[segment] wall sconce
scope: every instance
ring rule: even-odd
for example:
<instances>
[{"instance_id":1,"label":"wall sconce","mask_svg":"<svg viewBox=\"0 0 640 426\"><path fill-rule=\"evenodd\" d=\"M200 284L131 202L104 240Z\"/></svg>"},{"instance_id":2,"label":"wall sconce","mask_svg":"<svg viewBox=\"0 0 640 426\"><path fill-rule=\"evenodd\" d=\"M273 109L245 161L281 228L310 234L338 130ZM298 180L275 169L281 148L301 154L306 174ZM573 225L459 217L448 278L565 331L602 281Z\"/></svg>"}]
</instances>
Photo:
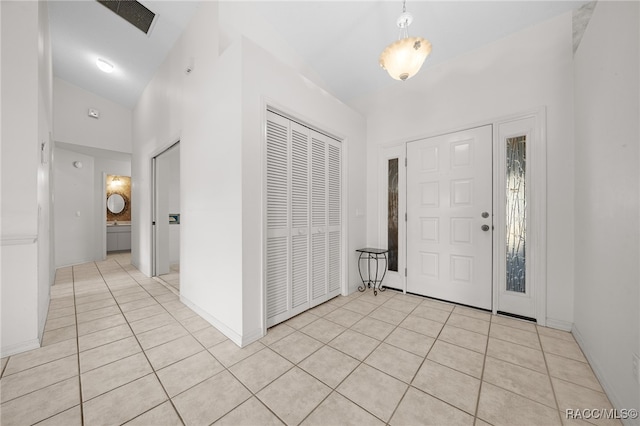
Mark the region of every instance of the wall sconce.
<instances>
[{"instance_id":1,"label":"wall sconce","mask_svg":"<svg viewBox=\"0 0 640 426\"><path fill-rule=\"evenodd\" d=\"M116 176L112 179L111 184L111 186L117 187L121 185L122 183L119 177L117 176Z\"/></svg>"}]
</instances>

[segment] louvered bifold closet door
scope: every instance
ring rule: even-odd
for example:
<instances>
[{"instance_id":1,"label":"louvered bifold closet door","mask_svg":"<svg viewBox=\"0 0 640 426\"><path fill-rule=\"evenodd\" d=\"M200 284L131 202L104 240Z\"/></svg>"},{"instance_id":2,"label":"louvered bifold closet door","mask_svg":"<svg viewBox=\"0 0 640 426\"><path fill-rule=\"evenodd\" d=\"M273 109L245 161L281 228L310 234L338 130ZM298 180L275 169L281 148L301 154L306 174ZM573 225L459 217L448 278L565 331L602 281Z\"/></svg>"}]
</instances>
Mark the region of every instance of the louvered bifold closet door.
<instances>
[{"instance_id":1,"label":"louvered bifold closet door","mask_svg":"<svg viewBox=\"0 0 640 426\"><path fill-rule=\"evenodd\" d=\"M341 165L341 144L333 140L329 140L328 145L328 241L328 287L329 297L339 294L341 279L341 261L342 255L341 246L341 219L342 215L341 204L341 190L342 186Z\"/></svg>"},{"instance_id":2,"label":"louvered bifold closet door","mask_svg":"<svg viewBox=\"0 0 640 426\"><path fill-rule=\"evenodd\" d=\"M310 307L310 198L309 194L310 174L309 158L310 144L309 129L272 112L268 112L267 123L267 177L267 226L266 271L267 326L274 325L302 312Z\"/></svg>"},{"instance_id":3,"label":"louvered bifold closet door","mask_svg":"<svg viewBox=\"0 0 640 426\"><path fill-rule=\"evenodd\" d=\"M316 305L338 294L340 289L340 184L341 180L340 171L340 144L332 139L315 131L311 131L311 231L312 297L311 306Z\"/></svg>"},{"instance_id":4,"label":"louvered bifold closet door","mask_svg":"<svg viewBox=\"0 0 640 426\"><path fill-rule=\"evenodd\" d=\"M291 261L292 277L292 316L302 311L301 307L305 309L309 306L309 269L310 226L309 189L309 129L291 121L292 135L292 151L291 155L292 161L291 200L292 226L291 230L292 240L292 257Z\"/></svg>"},{"instance_id":5,"label":"louvered bifold closet door","mask_svg":"<svg viewBox=\"0 0 640 426\"><path fill-rule=\"evenodd\" d=\"M320 134L312 131L311 162L311 201L312 207L311 222L311 255L312 269L311 273L312 281L312 303L322 299L327 293L327 240L326 236L327 214L327 207L326 203L327 193L327 145Z\"/></svg>"},{"instance_id":6,"label":"louvered bifold closet door","mask_svg":"<svg viewBox=\"0 0 640 426\"><path fill-rule=\"evenodd\" d=\"M341 271L341 143L268 110L267 121L266 173L267 199L266 283L267 325L269 327L285 320L340 293Z\"/></svg>"},{"instance_id":7,"label":"louvered bifold closet door","mask_svg":"<svg viewBox=\"0 0 640 426\"><path fill-rule=\"evenodd\" d=\"M289 156L291 135L290 125L289 121L275 114L269 114L267 122L266 143L266 150L267 162L266 169L267 201L266 273L267 315L267 322L277 321L278 316L284 315L288 312L291 298L290 283L290 212L289 208L290 162Z\"/></svg>"}]
</instances>

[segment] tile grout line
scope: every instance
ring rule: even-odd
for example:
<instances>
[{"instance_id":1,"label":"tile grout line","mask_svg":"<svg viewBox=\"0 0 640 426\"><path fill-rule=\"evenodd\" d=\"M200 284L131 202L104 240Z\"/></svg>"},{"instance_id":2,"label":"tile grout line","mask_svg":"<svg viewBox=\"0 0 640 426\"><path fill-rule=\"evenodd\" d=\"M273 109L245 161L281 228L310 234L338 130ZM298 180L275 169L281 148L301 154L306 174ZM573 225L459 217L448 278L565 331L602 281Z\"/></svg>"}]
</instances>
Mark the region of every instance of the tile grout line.
<instances>
[{"instance_id":1,"label":"tile grout line","mask_svg":"<svg viewBox=\"0 0 640 426\"><path fill-rule=\"evenodd\" d=\"M73 378L75 375L68 377L64 378L57 381L49 384L41 388L35 389L25 393L12 398L1 403L4 404L16 400L25 396L30 395L47 388ZM40 420L39 419L37 423L41 422L47 419L67 410L76 406L74 405L50 416ZM48 362L40 365L44 365L74 356L73 354L50 362ZM23 372L24 371L28 371L34 367L27 369L23 370L18 373L14 373L6 377L10 377Z\"/></svg>"},{"instance_id":2,"label":"tile grout line","mask_svg":"<svg viewBox=\"0 0 640 426\"><path fill-rule=\"evenodd\" d=\"M542 344L542 339L540 338L540 334L536 326L536 334L538 338L538 341L540 345L545 366L549 382L554 400L557 410L556 411L560 421L560 424L564 424L561 414L558 400L554 384L553 383L552 376L550 372L544 348Z\"/></svg>"},{"instance_id":3,"label":"tile grout line","mask_svg":"<svg viewBox=\"0 0 640 426\"><path fill-rule=\"evenodd\" d=\"M258 353L266 349L273 350L264 344L265 348L264 348L233 364L228 367L225 365L212 354L210 355L219 362L223 366L224 370L183 391L182 393L186 392L199 384L216 376L225 371L227 372L235 379L249 392L251 396L243 401L239 404L228 411L218 418L213 421L210 425L212 425L229 414L242 405L254 397L270 412L284 424L288 424L279 416L265 403L258 397L257 393L264 389L296 367L298 365L291 363L294 365L282 373L261 388L255 393L229 369L230 368ZM281 355L276 352L279 357Z\"/></svg>"},{"instance_id":4,"label":"tile grout line","mask_svg":"<svg viewBox=\"0 0 640 426\"><path fill-rule=\"evenodd\" d=\"M115 362L134 356L142 352L142 347L140 352L110 362L99 366L87 371L93 371L104 366L112 364ZM88 349L87 351L101 347L111 343L114 343L128 338L132 336L129 336L122 339L118 339L112 342L109 342L102 345L97 346L94 348ZM88 334L86 335L102 332L106 330L124 325L125 324L120 324L115 326L100 330ZM120 388L125 385L121 385L103 393L99 395L96 395L93 399L98 396L106 394L112 390ZM103 281L109 292L110 289L103 277ZM99 274L102 275L97 264L96 265ZM132 382L127 382L126 384L130 383ZM125 319L126 322L126 316ZM147 375L143 376L144 377Z\"/></svg>"},{"instance_id":5,"label":"tile grout line","mask_svg":"<svg viewBox=\"0 0 640 426\"><path fill-rule=\"evenodd\" d=\"M339 349L331 347L329 343L343 334L348 330L352 330L354 332L360 333L364 335L365 334L353 329L354 325L359 323L363 319L367 319L371 313L370 311L368 314L364 316L361 320L357 321L349 327L345 327L345 330L342 331L328 342L319 341L322 345L308 355L297 363L293 363L293 367L289 368L282 374L276 378L277 379L272 380L255 393L247 388L251 396L236 406L225 413L214 421L218 421L231 413L241 405L245 404L248 401L254 396L262 405L266 407L268 411L272 413L275 417L281 420L270 408L257 397L257 393L259 392L277 380L283 375L290 371L296 367L300 368L305 372L307 371L298 366L307 359L312 356L323 348L327 346L349 357L355 358ZM329 386L321 380L316 378L312 374L310 375L320 382L328 386L330 390L330 392L305 416L303 420L306 419L317 410L319 406L323 404L334 392L342 396L336 389L358 368L363 364L365 364L365 360L383 344L381 343L385 343L384 339L379 340L377 344L371 352L361 361L359 359L355 359L359 362L355 368L339 383L334 387ZM438 336L434 340L434 342L424 356L420 365L414 374L408 385L408 386L400 400L396 405L389 419L389 422L393 418L399 406L403 400L409 388L412 387L411 383L415 378L422 367L426 361L429 354L432 350L434 345L438 341L443 330L455 309L455 305L454 307L448 314L447 318L440 329ZM490 319L488 322L490 323L489 327L489 331L487 334L487 341L485 347L485 352L483 358L483 364L481 376L480 381L480 387L478 393L478 397L476 402L476 406L474 418L474 422L477 423L481 420L477 416L479 409L479 402L481 393L482 385L484 382L484 375L488 354L487 355L488 349L489 339L493 337L490 336L491 327L493 326L493 321ZM311 323L307 324L299 329L292 327L290 327L294 330L290 334L296 333L294 332L299 331L304 335L308 336L315 340L319 340L301 330L316 321L321 318L334 324L342 326L342 324L335 323L331 320L326 318L326 314L327 315L336 310L344 307L344 305L352 301L358 300L362 295L359 296L342 305L338 306L334 309L328 312L321 316L321 315L316 314L317 318ZM140 287L148 294L169 313L170 316L188 332L191 336L195 338L192 332L179 320L175 317L173 315L162 303L158 302L155 296L144 286L138 282L138 279L134 278L129 271L125 270L131 278L135 281L136 285ZM74 309L76 313L76 337L77 351L76 353L79 360L79 344L78 327L79 325L77 321L77 306L74 302ZM236 365L249 357L246 358L243 359L228 367L221 363L222 367L226 370L241 384L246 388L246 387L236 376L231 373L230 368ZM551 381L551 376L548 365L547 360L547 355L545 351L541 350L543 354L548 380ZM457 409L465 413L467 412L461 409L434 396L427 392L425 392L420 389L417 389L421 392L424 393ZM533 350L537 350L536 349L517 343L497 338L496 339L503 341L522 347ZM269 349L280 356L289 361L286 357L282 356L273 349L269 345L263 344L265 346L256 353L260 352L264 349ZM554 392L554 400L559 415L560 415L558 406L558 402L553 384L551 382L552 389ZM406 314L403 320L413 313L420 306L425 306L427 305L418 304L410 312ZM197 339L196 340L204 347L203 351L207 351L213 358L217 360L215 356L209 351L210 348L208 348ZM388 373L385 372L367 364L370 367L376 370L397 380L399 380ZM106 285L110 293L112 294L111 289L104 278L101 271L98 266L99 273L103 277L103 281ZM405 328L399 325L392 324L394 328L385 338L399 328ZM538 341L541 345L541 339L542 333L540 333L536 327L536 334L538 338ZM496 323L501 326L509 327L513 329L517 329L520 331L528 331L526 330L521 330L517 327L513 327L504 324ZM136 418L147 412L152 410L156 408L160 405L164 403L164 402L156 406L151 408L135 417ZM389 299L378 306L377 304L374 311L381 307L391 299ZM125 316L125 320L127 324L131 331L133 331L130 324L131 324ZM116 299L116 303L122 315L124 316L124 313L120 307L120 305ZM271 343L272 345L283 339L289 335L286 335L275 341ZM506 389L504 389L508 392L522 397L524 396ZM0 374L4 374L4 370L5 370L8 364L9 360L8 359L2 371ZM476 320L481 320L472 316L468 316L461 314L468 318ZM372 415L368 410L355 403L354 404ZM508 361L503 361L523 368L527 368L529 367L524 367L517 364L514 364ZM173 407L181 421L182 419L174 405ZM147 360L151 366L154 373L156 372L155 368L151 364L147 357ZM467 349L469 349L453 343L449 343L455 346ZM525 398L530 401L537 402L528 397L524 397ZM222 343L223 342L219 342L211 347L212 348ZM355 312L359 314L360 312L355 311L345 308L351 312ZM83 414L81 410L81 418L83 422L84 420ZM73 296L75 301L75 282L74 285L74 292ZM464 329L464 330L475 333L480 334L471 330ZM83 403L81 398L80 405L82 410ZM167 393L161 381L159 382L165 391ZM142 351L146 357L146 352L143 348ZM120 265L120 267L124 270L117 260L114 261ZM364 300L360 300L363 302L370 303L370 302ZM137 341L137 336L133 333L133 334ZM353 403L350 399L345 397L349 401ZM191 317L183 319L183 321L188 319ZM138 344L142 347L142 346L138 340ZM197 384L189 388L190 389L195 386L197 386ZM561 355L557 355L564 358L566 358ZM458 326L452 325L453 328ZM546 337L555 337L553 336L545 336ZM444 366L451 369L452 367ZM396 347L394 344L390 346ZM379 418L375 414L374 417ZM142 310L144 308L137 308ZM409 329L405 330L414 331ZM127 420L130 421L134 418ZM387 309L393 309L392 307ZM252 354L248 356L254 356ZM460 371L456 369L452 370ZM101 330L95 331L100 332ZM537 371L530 369L528 370ZM397 312L402 312L401 310ZM157 315L162 315L161 313ZM150 329L146 331L151 331ZM371 337L370 335L366 337ZM570 357L566 359L571 359ZM405 350L400 348L398 349ZM406 352L413 353L408 351ZM462 372L460 373L467 374ZM171 401L171 398L168 399ZM144 320L144 318L140 320ZM204 380L208 380L208 378ZM558 339L557 337L554 338ZM402 380L399 381L403 382Z\"/></svg>"},{"instance_id":6,"label":"tile grout line","mask_svg":"<svg viewBox=\"0 0 640 426\"><path fill-rule=\"evenodd\" d=\"M227 367L222 363L210 352L208 348L197 339L190 330L185 327L183 323L170 312L163 304L163 303L158 301L156 296L151 293L132 275L127 270L123 268L135 282L147 292L166 312L168 314L183 328L184 328L186 332L198 342L203 348L203 350L198 352L195 354L190 355L185 358L176 361L162 368L166 368L177 363L185 360L192 356L199 354L203 352L206 352L215 360L226 370L228 371ZM158 380L165 391L169 399L168 399L174 410L179 417L181 421L185 424L180 413L174 405L172 397L169 396L162 382L158 376ZM187 391L209 379L223 372L223 370L197 383L190 387L173 396L175 397ZM167 342L165 342L159 345L153 347L161 346L163 344L169 343L179 339L186 336L182 336ZM148 361L157 377L157 373L155 368L147 358ZM150 330L147 330L144 332L156 330L164 326L161 326ZM146 358L146 351L147 350L143 349L145 356ZM174 295L176 294L169 289L168 290ZM238 406L247 401L246 400L239 404ZM157 283L165 287L162 283ZM222 343L224 340L222 342L218 342L218 344ZM129 323L128 319L126 323ZM115 261L119 264L117 260ZM157 315L162 315L161 313ZM232 373L229 371L230 375ZM240 383L244 385L241 381ZM196 332L198 331L200 330L196 330ZM217 344L212 346L216 346ZM234 409L238 407L236 406ZM139 414L141 415L145 413ZM151 317L146 317L149 318ZM189 318L184 318L187 319ZM145 319L140 319L143 320ZM152 348L147 348L150 349ZM148 410L149 411L152 409Z\"/></svg>"},{"instance_id":7,"label":"tile grout line","mask_svg":"<svg viewBox=\"0 0 640 426\"><path fill-rule=\"evenodd\" d=\"M425 393L430 396L441 401L450 406L456 409L468 414L468 412L458 407L427 392L422 391L421 389L416 389L419 391ZM486 362L487 352L489 337L489 331L486 336L487 338L487 342L485 348L485 353L481 355L483 355L483 368L480 380L480 384L482 384L483 380L482 378L484 373L484 367ZM479 379L466 373L458 370L449 366L444 365L435 361L431 361L443 366L447 368L453 369L455 371L473 378ZM532 398L525 397L519 394L504 388L500 387L502 389L509 392L534 402L538 402L531 399ZM482 319L470 316L465 317L470 318L476 320L481 320L489 323L490 327L493 322L492 321L493 316L491 316L489 321L483 320ZM478 397L478 401L476 405L476 408L474 417L474 421L478 420L477 419L477 412L479 405L480 390L479 388ZM415 376L426 360L429 352L431 351L432 347L431 347L428 352L425 356L421 365L414 376L415 380ZM500 325L516 329L520 331L527 331L525 330L521 330L516 327L511 327L510 325L498 324ZM535 349L522 345L512 342L506 341L509 343L513 343L519 346L522 346L532 350L536 350ZM456 344L451 344L458 347L464 349L470 350L470 349L460 346ZM509 363L518 367L527 368L517 364ZM454 313L455 308L454 306L454 310L450 311L450 315L447 319L447 322L452 313ZM441 330L444 329L444 326L448 325L446 320ZM438 336L434 341L434 345L439 338L440 332ZM533 371L541 373L535 370L529 369L529 370ZM463 330L474 332L470 330L465 329ZM471 350L473 352L479 353L479 352ZM399 324L396 328L401 327ZM460 328L453 325L450 326ZM413 387L413 384L408 386ZM410 312L407 316L412 314ZM383 371L380 372L387 374ZM458 315L464 315L463 313ZM475 334L481 334L480 332ZM426 337L431 337L430 335ZM406 330L413 331L408 329ZM417 305L420 306L422 305ZM501 340L503 339L498 339ZM398 348L401 349L403 348ZM541 404L544 405L546 404ZM397 406L396 409L397 411Z\"/></svg>"},{"instance_id":8,"label":"tile grout line","mask_svg":"<svg viewBox=\"0 0 640 426\"><path fill-rule=\"evenodd\" d=\"M82 389L81 370L80 360L79 335L79 326L77 318L76 299L76 290L75 269L76 268L72 267L72 278L73 300L73 304L74 312L76 316L75 320L76 332L76 348L77 362L78 372L79 394L79 398L80 416L81 426L84 426L84 409Z\"/></svg>"},{"instance_id":9,"label":"tile grout line","mask_svg":"<svg viewBox=\"0 0 640 426\"><path fill-rule=\"evenodd\" d=\"M429 338L433 338L434 342L424 356L420 366L417 370L410 382L408 383L393 376L388 373L368 364L365 363L365 361L368 357L372 353L379 347L384 343L385 343L396 348L417 356L416 354L394 345L390 343L387 343L383 340L379 341L379 343L374 350L371 351L367 357L365 357L365 360L360 361L360 364L353 369L333 390L334 391L351 402L376 418L380 419L382 421L386 424L390 424L387 420L386 422L376 415L364 407L353 401L347 397L341 394L337 389L345 380L352 375L355 370L363 364L373 369L402 383L407 385L405 391L393 410L389 419L390 421L409 389L409 388L413 387L411 383L417 374L419 370L422 366L433 346L437 340L441 331L446 323L442 323L442 326L438 334L438 337L434 338L430 336L399 326L407 317L411 315L412 312L423 304L419 303L413 307L413 308L410 312L406 313L402 311L393 308L387 307L384 308L388 309L405 314L402 321L396 324L389 323L383 320L377 320L393 326L394 326L393 330L387 335L387 337L395 331L396 329L401 328L424 336ZM368 317L372 312L381 307L395 296L390 296L388 300L382 303L383 304L376 305L376 308L368 314L363 317L360 321ZM448 405L452 406L453 408L460 409L449 403L448 402L429 394L430 396L443 402ZM331 347L331 348L335 349L348 356L352 358L352 356L346 353L339 350L339 349ZM453 308L452 311L449 311L449 315L447 317L447 321L453 311ZM425 392L421 390L417 389L419 392ZM364 334L357 331L353 331L362 334ZM433 322L439 322L438 320ZM351 329L352 326L347 329ZM316 409L314 409L309 415ZM373 338L377 341L378 339ZM345 305L349 303L348 301ZM351 312L356 312L355 310ZM370 335L366 337L371 337ZM357 300L358 298L354 299ZM357 296L360 297L362 296ZM349 308L344 308L347 309ZM328 398L329 394L327 397Z\"/></svg>"},{"instance_id":10,"label":"tile grout line","mask_svg":"<svg viewBox=\"0 0 640 426\"><path fill-rule=\"evenodd\" d=\"M489 321L489 328L487 332L487 338L483 360L482 370L481 372L477 398L476 399L476 406L474 414L474 426L478 421L478 414L480 406L480 401L484 380L484 374L486 366L486 363L488 355L488 349L491 330L492 324L493 326L493 321ZM484 421L483 419L480 420Z\"/></svg>"},{"instance_id":11,"label":"tile grout line","mask_svg":"<svg viewBox=\"0 0 640 426\"><path fill-rule=\"evenodd\" d=\"M187 425L186 424L180 413L175 406L164 385L160 379L155 368L149 359L137 336L132 328L128 319L122 310L119 303L116 298L117 306L125 320L127 325L140 348L142 353L150 367L156 379L160 385L168 400L183 425ZM141 287L146 292L155 299L152 294L147 291L136 279L132 277L130 273L124 269L117 259L115 261L120 267L123 270L133 279L137 286ZM167 401L162 401L161 403L130 419L125 422L126 423L156 408ZM105 279L105 283L114 298L113 293ZM104 278L102 271L98 268L100 275ZM162 307L166 312L166 308L163 305ZM133 382L133 381L125 384L125 385ZM123 385L119 387L125 386Z\"/></svg>"},{"instance_id":12,"label":"tile grout line","mask_svg":"<svg viewBox=\"0 0 640 426\"><path fill-rule=\"evenodd\" d=\"M324 344L322 346L317 349L318 350L320 350L322 347L323 346L329 345L327 343L321 342L320 343ZM325 399L329 397L328 396L335 390L329 386L329 388L330 388L332 392L330 392L327 396L326 398L325 396ZM248 388L248 390L252 395L257 397L257 395L250 390ZM265 345L265 349L267 349L267 348L271 350L272 351L274 350L269 347L270 346ZM310 354L302 360L299 362L301 362L305 359L312 355L313 354ZM233 374L228 368L224 367L228 370L229 370L229 373L233 375ZM289 371L292 369L288 369L287 371L282 374L287 374L285 373ZM376 347L380 346L382 342L380 342ZM295 364L294 365L294 366L298 366L299 363ZM277 380L277 378L271 381L272 382L276 380ZM323 401L321 401L319 405L324 401L324 398ZM318 340L316 339L314 337L314 341L315 340ZM246 402L247 401L243 401L242 403ZM315 407L313 411L312 409L312 413L315 409ZM310 338L313 338L313 337L310 336ZM265 387L269 385L267 383L267 385ZM275 416L279 418L277 415ZM314 353L317 351L312 352ZM351 328L346 328L349 329ZM234 364L235 365L238 363ZM340 334L342 334L341 332ZM241 362L240 360L239 362ZM362 361L361 363L363 363ZM407 315L408 315L408 314L407 313ZM363 318L364 318L364 317L363 316ZM329 319L329 321L330 321L330 320ZM345 330L346 332L346 329ZM188 331L188 330L187 329L187 331ZM344 331L343 330L343 332L344 332ZM285 337L286 337L286 336L285 335ZM336 337L337 337L337 336L336 335ZM283 338L284 338L284 337L283 336ZM274 341L274 343L275 343L275 342ZM375 350L375 349L374 348L374 350ZM279 354L278 353L278 355L279 355ZM347 355L348 355L348 354L347 353ZM215 358L215 357L214 356L214 358ZM286 358L285 357L285 359L286 359ZM299 366L299 368L300 368L300 367ZM375 368L375 367L374 366L374 368ZM303 371L304 371L304 370L303 369ZM383 373L384 373L384 372L383 371ZM386 373L385 372L385 374L386 374ZM235 378L235 375L234 376ZM280 377L280 376L279 375L279 377ZM206 380L206 379L205 378L205 380ZM242 382L241 381L241 383L242 383ZM263 388L264 388L264 387L263 386ZM317 407L316 406L316 408L317 408ZM274 412L274 414L275 414L275 413ZM225 415L226 415L226 414L225 413Z\"/></svg>"},{"instance_id":13,"label":"tile grout line","mask_svg":"<svg viewBox=\"0 0 640 426\"><path fill-rule=\"evenodd\" d=\"M299 332L308 337L312 339L321 343L321 346L298 362L298 363L293 364L293 367L284 372L276 378L260 389L260 391L264 389L284 375L288 372L292 370L297 367L305 373L309 375L313 378L329 388L330 392L302 419L301 424L305 420L327 399L331 396L334 392L341 396L360 408L374 417L384 422L384 421L377 416L355 402L340 393L337 389L357 368L364 364L364 360L360 360L356 358L351 355L344 352L339 349L329 345L329 343L341 335L348 330L350 330L353 325L350 327L345 327L341 324L336 323L328 319L323 318L328 314L336 310L345 307L342 305L333 310L328 312L324 315L313 314L319 317L299 329L292 327L294 331L288 335L282 337L271 343L272 345L285 338L297 332ZM326 383L322 380L314 376L303 368L298 365L319 351L326 346L328 346L332 349L337 351L360 363L354 367L352 371L346 376L334 387L333 387ZM334 324L346 328L344 330L334 337L328 342L323 342L312 336L302 331L302 329L310 325L315 322L321 318ZM255 394L253 394L263 405L279 419L285 423L283 419L282 419L275 413ZM270 345L265 345L265 348L270 350L274 352L279 356L283 357L287 361L291 362L291 361L270 347ZM369 353L372 353L384 342L379 341L378 345ZM367 317L369 315L364 315L363 318L355 322L357 323L361 320ZM363 315L358 312L349 310L350 312L354 312L361 315ZM382 374L389 375L386 373L381 371ZM375 308L377 309L381 304ZM235 365L243 360L237 362ZM240 383L244 384L238 379ZM225 416L228 414L227 412Z\"/></svg>"},{"instance_id":14,"label":"tile grout line","mask_svg":"<svg viewBox=\"0 0 640 426\"><path fill-rule=\"evenodd\" d=\"M448 313L446 321L443 324L438 334L424 356L420 365L417 369L410 381L408 386L399 400L391 415L386 423L388 425L391 420L397 411L400 405L406 396L410 388L414 388L422 392L425 392L411 385L426 361L429 354L433 348L446 324L453 312L453 309ZM423 305L420 302L411 312L415 311L417 307ZM429 395L441 401L441 399L427 393ZM399 323L396 329L400 327ZM450 405L452 405L444 401L442 401ZM410 313L406 316L408 316L412 313Z\"/></svg>"},{"instance_id":15,"label":"tile grout line","mask_svg":"<svg viewBox=\"0 0 640 426\"><path fill-rule=\"evenodd\" d=\"M218 418L214 420L211 424L215 423L229 414L234 410L248 401L252 398L256 398L263 406L284 424L286 424L283 419L282 419L265 404L258 398L257 394L250 389L238 378L234 375L230 368L248 358L254 355L253 354L233 364L228 367L218 359L210 352L210 348L206 348L193 334L192 332L185 327L186 331L200 344L205 348L194 356L202 352L206 352L223 367L223 370L195 384L173 396L176 397L190 390L204 382L216 376L225 371L233 377L249 392L250 396L228 411ZM296 366L296 363L293 366L274 379L266 385L259 390L263 389L276 380L281 377ZM184 425L185 424L179 412L173 403L171 396L168 400L171 402L172 406L180 418ZM274 352L279 356L282 356L266 345L262 345L265 347L256 353L258 353L263 350L268 349ZM169 313L180 325L184 327L184 325L169 312ZM216 344L210 347L212 348L226 341L226 339ZM182 360L176 361L176 363L185 360L190 357L187 357ZM158 284L160 284L167 288L164 282ZM166 366L162 368L175 364L175 362ZM170 291L175 294L174 290L168 289ZM152 365L152 368L155 373L155 369ZM162 305L159 301L158 303ZM163 383L159 380L161 384ZM136 279L132 277L134 280ZM179 293L177 296L179 297ZM178 339L174 339L173 341Z\"/></svg>"},{"instance_id":16,"label":"tile grout line","mask_svg":"<svg viewBox=\"0 0 640 426\"><path fill-rule=\"evenodd\" d=\"M315 314L318 318L305 325L299 329L292 327L295 331L271 343L274 344L287 337L298 332L320 343L322 345L296 363L292 363L293 367L288 370L266 385L261 389L264 389L294 368L298 368L330 389L330 392L302 419L300 423L304 422L330 395L335 392L345 397L337 391L337 388L365 361L361 361L354 357L340 350L329 345L329 343L347 331L351 329L351 327L346 327L323 317L328 314L343 307L341 306L333 310L322 316ZM359 363L347 376L334 387L331 386L320 379L314 376L298 365L301 363L326 346L327 346L359 362ZM326 343L302 331L302 329L310 325L319 320L320 318L333 324L346 328ZM290 360L271 348L269 344L264 346L271 350L291 363L291 360ZM273 412L256 394L255 396L269 411ZM374 413L371 413L353 401L349 400L372 415ZM276 413L272 413L277 417L286 424ZM375 347L377 348L382 342L381 342ZM354 311L348 310L351 312L360 313ZM374 417L378 418L375 414ZM364 319L367 316L363 316Z\"/></svg>"},{"instance_id":17,"label":"tile grout line","mask_svg":"<svg viewBox=\"0 0 640 426\"><path fill-rule=\"evenodd\" d=\"M359 295L359 296L339 307L336 310L341 308L358 314L363 315L363 318L357 321L350 327L346 327L342 332L326 343L322 342L323 346L319 348L314 353L318 351L323 347L328 346L333 349L357 361L359 363L333 388L316 377L309 373L305 370L300 368L312 377L317 380L329 387L331 390L328 395L319 402L303 419L301 423L305 420L327 399L334 392L338 394L366 412L370 414L370 415L386 424L388 423L364 407L349 398L338 391L337 388L349 378L358 368L364 364L371 368L375 368L364 363L367 357L377 349L384 341L377 341L379 342L371 352L362 360L357 359L351 355L346 353L339 349L329 345L329 343L341 335L348 330L350 330L353 325L366 318L374 311L383 305L378 305L368 314L364 315L359 312L350 309L345 307L347 304L359 299L363 294ZM328 321L343 327L345 327L340 324L338 324L328 319L325 319L323 315L318 318L322 318ZM360 333L366 336L375 340L379 340L369 336L365 335L364 333ZM315 339L314 337L307 334L301 331L301 332L310 337ZM311 356L311 354L304 358L301 362ZM388 374L384 372L380 372L386 375ZM395 326L394 331L397 327L399 326ZM353 331L359 333L358 331L351 330ZM381 370L375 369L379 372ZM390 335L393 331L389 333ZM385 301L383 304L387 302ZM388 298L391 299L392 297Z\"/></svg>"},{"instance_id":18,"label":"tile grout line","mask_svg":"<svg viewBox=\"0 0 640 426\"><path fill-rule=\"evenodd\" d=\"M312 377L329 387L331 390L303 419L300 423L304 422L309 416L314 413L317 408L335 392L336 393L350 401L374 417L379 419L385 422L376 415L360 405L354 401L353 401L338 391L337 388L349 378L359 367L363 365L366 358L378 348L384 342L380 341L369 354L365 356L363 360L360 360L344 352L339 349L329 345L330 342L341 335L348 330L356 332L358 331L351 330L351 327L360 321L360 319L350 327L345 327L345 330L332 339L328 343L320 342L324 344L312 353L315 353L324 347L327 346L343 354L352 358L359 362L351 371L351 372L344 377L334 388L330 386L300 367L304 372L308 374ZM334 311L341 308L360 314L359 312L354 311L350 310L343 306L336 309ZM326 318L325 320L341 326L341 324L338 324ZM299 362L301 362L309 358L312 354L309 355ZM367 318L370 313L365 315L364 315L362 319ZM374 310L378 309L378 305ZM376 340L370 336L366 336ZM324 319L324 316L319 317Z\"/></svg>"}]
</instances>

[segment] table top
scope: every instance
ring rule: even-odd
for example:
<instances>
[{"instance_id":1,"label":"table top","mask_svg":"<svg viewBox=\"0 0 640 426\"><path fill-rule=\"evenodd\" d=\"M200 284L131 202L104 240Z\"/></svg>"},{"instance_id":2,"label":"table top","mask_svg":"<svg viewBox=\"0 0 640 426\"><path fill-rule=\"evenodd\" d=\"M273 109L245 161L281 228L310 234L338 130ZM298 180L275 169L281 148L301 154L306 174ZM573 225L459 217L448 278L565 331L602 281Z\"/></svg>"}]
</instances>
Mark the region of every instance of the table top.
<instances>
[{"instance_id":1,"label":"table top","mask_svg":"<svg viewBox=\"0 0 640 426\"><path fill-rule=\"evenodd\" d=\"M372 248L361 248L356 250L356 252L359 252L373 254L383 254L388 252L389 251L388 249Z\"/></svg>"}]
</instances>

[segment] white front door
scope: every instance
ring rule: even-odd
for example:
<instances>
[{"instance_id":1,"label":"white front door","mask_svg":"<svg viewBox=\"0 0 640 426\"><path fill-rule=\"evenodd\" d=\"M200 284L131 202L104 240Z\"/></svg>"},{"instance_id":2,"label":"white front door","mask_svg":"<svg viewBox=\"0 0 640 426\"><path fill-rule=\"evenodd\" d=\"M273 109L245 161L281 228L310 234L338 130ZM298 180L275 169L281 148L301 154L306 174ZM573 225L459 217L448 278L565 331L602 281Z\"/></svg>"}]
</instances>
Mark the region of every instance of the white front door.
<instances>
[{"instance_id":1,"label":"white front door","mask_svg":"<svg viewBox=\"0 0 640 426\"><path fill-rule=\"evenodd\" d=\"M407 292L487 309L492 307L492 125L477 128L407 143Z\"/></svg>"}]
</instances>

